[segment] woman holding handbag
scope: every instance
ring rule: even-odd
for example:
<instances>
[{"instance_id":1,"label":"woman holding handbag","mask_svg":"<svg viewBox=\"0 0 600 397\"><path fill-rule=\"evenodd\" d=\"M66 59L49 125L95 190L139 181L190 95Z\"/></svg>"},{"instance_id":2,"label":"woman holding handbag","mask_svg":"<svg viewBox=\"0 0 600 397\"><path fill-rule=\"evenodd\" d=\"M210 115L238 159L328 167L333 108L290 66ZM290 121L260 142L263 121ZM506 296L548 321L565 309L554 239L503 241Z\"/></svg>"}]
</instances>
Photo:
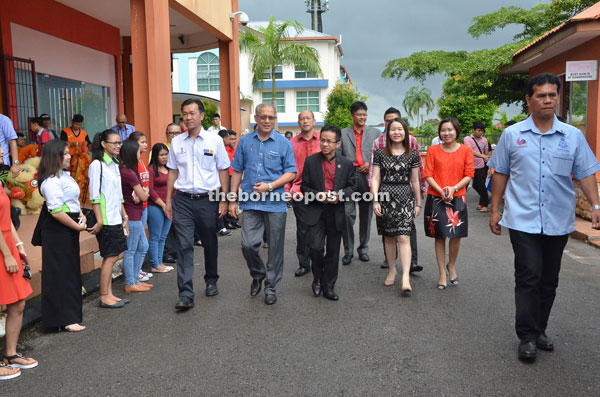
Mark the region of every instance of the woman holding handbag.
<instances>
[{"instance_id":1,"label":"woman holding handbag","mask_svg":"<svg viewBox=\"0 0 600 397\"><path fill-rule=\"evenodd\" d=\"M43 151L38 172L38 183L41 195L46 199L46 207L42 209L49 212L51 216L47 216L42 226L42 322L44 327L64 329L71 332L83 331L86 327L79 324L82 322L82 305L79 233L86 230L86 220L82 213L79 201L80 190L78 185L67 170L70 164L71 156L66 142L62 140L51 140L46 145Z\"/></svg>"},{"instance_id":2,"label":"woman holding handbag","mask_svg":"<svg viewBox=\"0 0 600 397\"><path fill-rule=\"evenodd\" d=\"M10 200L4 191L4 187L0 185L0 305L6 305L7 314L5 328L6 332L4 357L0 364L0 380L7 380L20 376L21 368L26 369L35 367L39 364L35 359L24 357L17 352L17 342L21 330L26 297L33 293L28 278L30 278L28 271L25 271L26 255L23 244L11 222L10 213ZM0 146L0 157L4 154Z\"/></svg>"}]
</instances>

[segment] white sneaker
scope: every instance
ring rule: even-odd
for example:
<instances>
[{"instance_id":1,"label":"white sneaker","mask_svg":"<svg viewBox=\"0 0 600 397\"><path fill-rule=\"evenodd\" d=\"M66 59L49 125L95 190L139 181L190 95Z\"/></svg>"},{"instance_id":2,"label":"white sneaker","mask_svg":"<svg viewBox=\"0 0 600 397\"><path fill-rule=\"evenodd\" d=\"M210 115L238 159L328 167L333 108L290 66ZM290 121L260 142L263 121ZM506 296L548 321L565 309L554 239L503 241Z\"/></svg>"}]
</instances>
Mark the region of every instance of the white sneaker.
<instances>
[{"instance_id":1,"label":"white sneaker","mask_svg":"<svg viewBox=\"0 0 600 397\"><path fill-rule=\"evenodd\" d=\"M153 274L151 273L146 272L142 271L140 271L140 275L146 277L146 276L150 278L154 277L153 276Z\"/></svg>"},{"instance_id":2,"label":"white sneaker","mask_svg":"<svg viewBox=\"0 0 600 397\"><path fill-rule=\"evenodd\" d=\"M139 280L141 282L145 282L149 280L151 278L147 276L142 276L140 273Z\"/></svg>"}]
</instances>

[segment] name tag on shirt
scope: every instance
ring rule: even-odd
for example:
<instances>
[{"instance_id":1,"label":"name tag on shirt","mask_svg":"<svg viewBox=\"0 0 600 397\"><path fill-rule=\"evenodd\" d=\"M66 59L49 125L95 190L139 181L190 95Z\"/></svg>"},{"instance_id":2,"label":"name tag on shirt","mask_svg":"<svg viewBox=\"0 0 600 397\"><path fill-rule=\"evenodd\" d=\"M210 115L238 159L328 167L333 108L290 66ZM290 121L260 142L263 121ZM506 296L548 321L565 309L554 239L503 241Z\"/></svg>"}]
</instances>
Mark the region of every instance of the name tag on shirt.
<instances>
[{"instance_id":1,"label":"name tag on shirt","mask_svg":"<svg viewBox=\"0 0 600 397\"><path fill-rule=\"evenodd\" d=\"M204 155L207 156L212 156L214 155L213 150L205 149L204 150Z\"/></svg>"}]
</instances>

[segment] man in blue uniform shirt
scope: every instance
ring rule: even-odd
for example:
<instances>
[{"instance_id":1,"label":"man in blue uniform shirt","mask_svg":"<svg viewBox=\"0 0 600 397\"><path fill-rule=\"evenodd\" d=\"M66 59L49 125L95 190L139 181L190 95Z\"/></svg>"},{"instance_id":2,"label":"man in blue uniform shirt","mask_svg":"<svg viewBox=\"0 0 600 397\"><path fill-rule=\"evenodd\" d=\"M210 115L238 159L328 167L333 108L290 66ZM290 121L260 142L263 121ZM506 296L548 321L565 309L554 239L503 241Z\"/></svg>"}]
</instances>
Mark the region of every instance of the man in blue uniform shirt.
<instances>
[{"instance_id":1,"label":"man in blue uniform shirt","mask_svg":"<svg viewBox=\"0 0 600 397\"><path fill-rule=\"evenodd\" d=\"M555 115L560 89L560 81L554 74L545 73L534 77L529 82L526 98L529 108L530 116L525 120L509 127L504 131L488 165L495 169L492 185L492 203L490 227L494 234L501 235L500 225L508 228L515 257L515 274L516 332L521 341L518 350L518 357L523 361L534 362L538 349L550 351L555 348L546 335L547 323L556 294L562 254L570 233L574 231L575 211L575 192L571 176L580 181L583 192L592 206L592 228L600 229L600 205L595 174L600 170L600 166L581 131L570 125L560 122ZM499 206L504 194L505 200L503 215L499 211Z\"/></svg>"},{"instance_id":2,"label":"man in blue uniform shirt","mask_svg":"<svg viewBox=\"0 0 600 397\"><path fill-rule=\"evenodd\" d=\"M237 219L239 209L243 210L242 233L242 252L249 268L252 279L250 295L255 296L260 292L263 279L265 280L265 303L270 306L276 302L276 287L282 277L285 231L287 206L284 186L292 181L296 174L296 168L293 149L290 141L274 129L277 118L276 110L272 104L259 104L255 111L256 130L240 138L232 163L231 191L234 196L241 184L242 195L249 197L241 197L239 207L237 199L229 203L229 214ZM266 228L269 247L266 267L259 254L263 233Z\"/></svg>"}]
</instances>

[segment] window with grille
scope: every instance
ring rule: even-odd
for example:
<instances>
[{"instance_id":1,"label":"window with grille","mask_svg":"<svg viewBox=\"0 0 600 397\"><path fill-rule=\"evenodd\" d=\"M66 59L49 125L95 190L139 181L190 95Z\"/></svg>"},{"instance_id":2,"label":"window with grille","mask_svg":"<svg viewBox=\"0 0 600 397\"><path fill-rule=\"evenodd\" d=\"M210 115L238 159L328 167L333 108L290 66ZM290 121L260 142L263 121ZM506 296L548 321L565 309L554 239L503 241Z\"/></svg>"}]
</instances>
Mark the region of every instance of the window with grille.
<instances>
[{"instance_id":1,"label":"window with grille","mask_svg":"<svg viewBox=\"0 0 600 397\"><path fill-rule=\"evenodd\" d=\"M296 91L296 111L299 112L305 110L310 110L314 112L320 112L320 100L319 91Z\"/></svg>"},{"instance_id":2,"label":"window with grille","mask_svg":"<svg viewBox=\"0 0 600 397\"><path fill-rule=\"evenodd\" d=\"M303 70L297 66L295 66L295 77L296 79L311 78L316 78L317 76L316 74L307 72L308 71Z\"/></svg>"},{"instance_id":3,"label":"window with grille","mask_svg":"<svg viewBox=\"0 0 600 397\"><path fill-rule=\"evenodd\" d=\"M276 92L276 109L278 113L285 113L285 107L284 92ZM263 92L262 95L262 102L271 104L273 103L272 98L272 92L268 91L270 92Z\"/></svg>"},{"instance_id":4,"label":"window with grille","mask_svg":"<svg viewBox=\"0 0 600 397\"><path fill-rule=\"evenodd\" d=\"M282 65L278 65L275 70L275 79L282 79ZM272 80L272 75L270 70L263 74L263 80Z\"/></svg>"},{"instance_id":5,"label":"window with grille","mask_svg":"<svg viewBox=\"0 0 600 397\"><path fill-rule=\"evenodd\" d=\"M197 91L220 91L219 68L219 58L214 53L206 52L200 55L197 60Z\"/></svg>"}]
</instances>

